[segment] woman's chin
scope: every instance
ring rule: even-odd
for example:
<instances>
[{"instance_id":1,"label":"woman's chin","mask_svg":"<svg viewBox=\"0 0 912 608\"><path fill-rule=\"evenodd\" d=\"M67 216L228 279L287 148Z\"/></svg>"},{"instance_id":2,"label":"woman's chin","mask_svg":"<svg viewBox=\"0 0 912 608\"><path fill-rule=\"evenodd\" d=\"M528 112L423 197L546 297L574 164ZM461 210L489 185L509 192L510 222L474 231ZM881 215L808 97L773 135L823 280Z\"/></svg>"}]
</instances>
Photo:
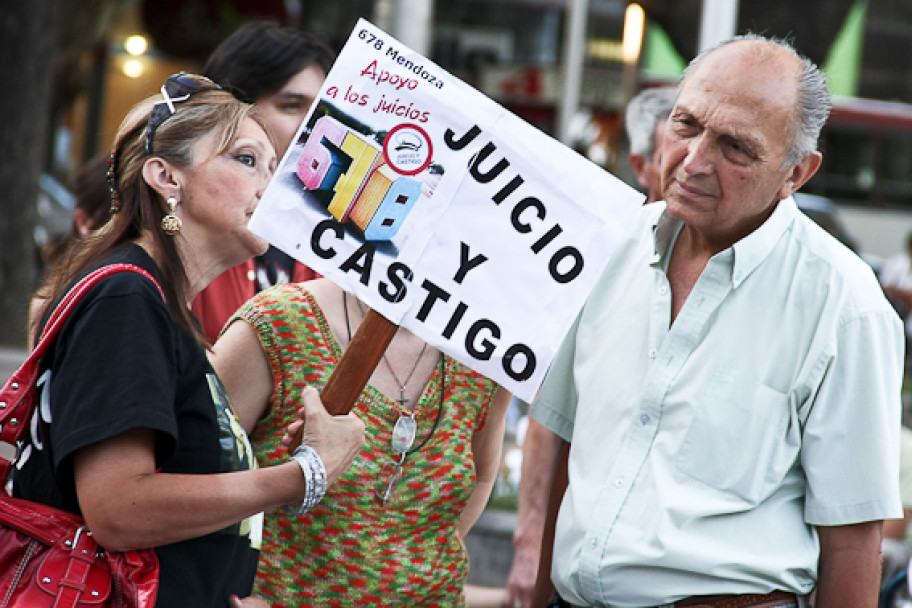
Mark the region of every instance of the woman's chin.
<instances>
[{"instance_id":1,"label":"woman's chin","mask_svg":"<svg viewBox=\"0 0 912 608\"><path fill-rule=\"evenodd\" d=\"M270 245L268 241L258 236L249 230L245 230L241 239L248 257L247 259L264 254L268 249Z\"/></svg>"},{"instance_id":2,"label":"woman's chin","mask_svg":"<svg viewBox=\"0 0 912 608\"><path fill-rule=\"evenodd\" d=\"M253 256L257 256L265 254L269 248L270 245L268 241L258 237L254 237L257 244L257 249Z\"/></svg>"},{"instance_id":3,"label":"woman's chin","mask_svg":"<svg viewBox=\"0 0 912 608\"><path fill-rule=\"evenodd\" d=\"M243 246L234 248L227 258L222 259L228 263L229 268L243 264L247 262L256 256L263 255L268 250L269 246L268 241L256 236L248 231L241 239L240 244Z\"/></svg>"}]
</instances>

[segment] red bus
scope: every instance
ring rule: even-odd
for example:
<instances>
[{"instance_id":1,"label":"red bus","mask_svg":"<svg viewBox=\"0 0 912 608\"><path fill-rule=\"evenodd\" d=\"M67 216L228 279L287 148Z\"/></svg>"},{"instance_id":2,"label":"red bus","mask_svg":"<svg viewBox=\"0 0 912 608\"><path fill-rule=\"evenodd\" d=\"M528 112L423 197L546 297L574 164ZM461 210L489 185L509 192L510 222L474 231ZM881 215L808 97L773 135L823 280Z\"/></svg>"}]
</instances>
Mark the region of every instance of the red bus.
<instances>
[{"instance_id":1,"label":"red bus","mask_svg":"<svg viewBox=\"0 0 912 608\"><path fill-rule=\"evenodd\" d=\"M803 192L820 195L830 199L836 204L849 232L858 242L860 251L880 257L892 255L904 248L907 234L912 233L912 105L863 99L837 99L829 119L821 134L820 149L823 153L823 161L819 171L803 188Z\"/></svg>"}]
</instances>

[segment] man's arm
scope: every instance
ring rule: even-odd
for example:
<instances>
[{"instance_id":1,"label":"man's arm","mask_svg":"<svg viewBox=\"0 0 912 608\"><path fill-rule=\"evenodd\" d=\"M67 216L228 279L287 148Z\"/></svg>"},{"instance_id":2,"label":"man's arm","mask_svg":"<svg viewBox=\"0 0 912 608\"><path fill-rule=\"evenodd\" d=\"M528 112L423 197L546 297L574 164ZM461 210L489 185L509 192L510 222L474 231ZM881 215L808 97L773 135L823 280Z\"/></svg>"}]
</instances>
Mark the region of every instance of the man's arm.
<instances>
[{"instance_id":1,"label":"man's arm","mask_svg":"<svg viewBox=\"0 0 912 608\"><path fill-rule=\"evenodd\" d=\"M821 526L817 528L820 544L819 570L815 606L819 608L876 608L881 579L881 567L880 550L882 534L882 520L842 526Z\"/></svg>"},{"instance_id":2,"label":"man's arm","mask_svg":"<svg viewBox=\"0 0 912 608\"><path fill-rule=\"evenodd\" d=\"M505 605L511 608L530 607L538 569L546 513L555 466L562 440L548 429L530 417L522 449L523 454L517 512L517 521L513 536L514 556L507 587L507 601Z\"/></svg>"}]
</instances>

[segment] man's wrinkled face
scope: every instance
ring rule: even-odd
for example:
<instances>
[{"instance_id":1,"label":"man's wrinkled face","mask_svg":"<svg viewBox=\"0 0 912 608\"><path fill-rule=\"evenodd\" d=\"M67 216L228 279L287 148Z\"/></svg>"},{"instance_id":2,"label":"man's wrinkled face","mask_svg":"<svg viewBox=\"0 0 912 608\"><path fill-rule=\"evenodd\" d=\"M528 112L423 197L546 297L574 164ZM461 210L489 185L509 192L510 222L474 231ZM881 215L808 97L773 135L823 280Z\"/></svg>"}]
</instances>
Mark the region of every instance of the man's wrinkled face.
<instances>
[{"instance_id":1,"label":"man's wrinkled face","mask_svg":"<svg viewBox=\"0 0 912 608\"><path fill-rule=\"evenodd\" d=\"M790 167L783 168L794 123L798 70L800 66L796 58L780 49L752 41L741 41L719 48L702 59L687 77L666 127L661 170L664 196L670 213L712 240L736 240L754 230L768 217L779 200L791 194Z\"/></svg>"}]
</instances>

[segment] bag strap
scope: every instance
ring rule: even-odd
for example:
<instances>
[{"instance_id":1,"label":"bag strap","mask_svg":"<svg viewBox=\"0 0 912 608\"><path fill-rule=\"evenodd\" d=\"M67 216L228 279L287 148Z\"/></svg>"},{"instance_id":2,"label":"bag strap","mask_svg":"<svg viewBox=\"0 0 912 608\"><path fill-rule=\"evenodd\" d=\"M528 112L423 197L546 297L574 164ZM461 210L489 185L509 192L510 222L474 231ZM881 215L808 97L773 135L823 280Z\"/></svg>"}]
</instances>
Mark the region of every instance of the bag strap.
<instances>
[{"instance_id":1,"label":"bag strap","mask_svg":"<svg viewBox=\"0 0 912 608\"><path fill-rule=\"evenodd\" d=\"M4 443L18 447L18 442L23 438L37 402L32 389L37 381L41 360L67 319L73 309L87 292L105 277L122 272L133 272L144 276L153 282L164 300L164 294L159 284L147 271L133 264L119 263L104 266L86 275L67 292L50 316L35 347L24 362L9 378L0 390L0 446ZM0 456L0 483L5 483L10 473L12 462L8 459Z\"/></svg>"}]
</instances>

